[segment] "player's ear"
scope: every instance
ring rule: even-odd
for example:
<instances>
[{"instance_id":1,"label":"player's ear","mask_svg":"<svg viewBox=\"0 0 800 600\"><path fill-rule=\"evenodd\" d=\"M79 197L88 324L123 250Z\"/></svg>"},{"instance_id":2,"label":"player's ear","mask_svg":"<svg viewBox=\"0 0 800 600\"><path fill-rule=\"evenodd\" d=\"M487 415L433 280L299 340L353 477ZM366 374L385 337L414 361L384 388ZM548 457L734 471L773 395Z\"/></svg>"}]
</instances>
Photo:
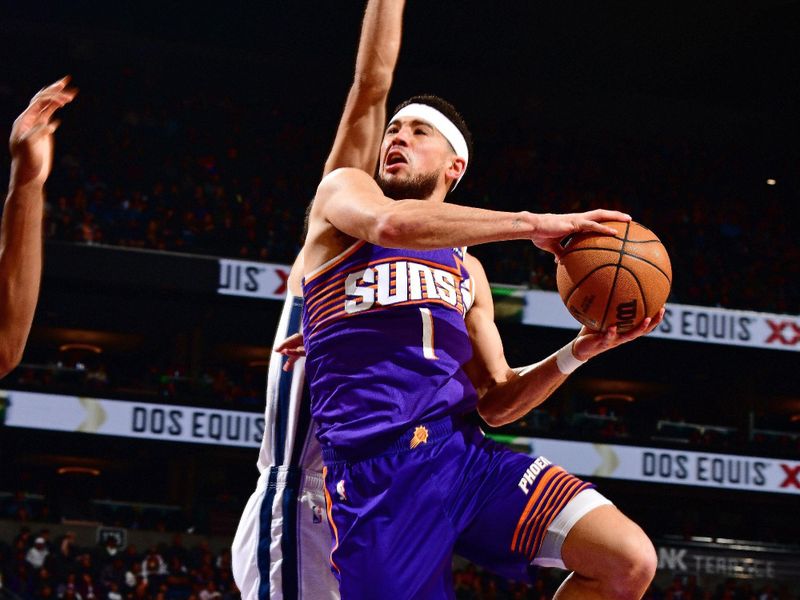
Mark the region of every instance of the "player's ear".
<instances>
[{"instance_id":1,"label":"player's ear","mask_svg":"<svg viewBox=\"0 0 800 600\"><path fill-rule=\"evenodd\" d=\"M463 174L466 168L466 162L464 158L457 156L453 156L449 165L445 173L448 179L453 180L458 180Z\"/></svg>"}]
</instances>

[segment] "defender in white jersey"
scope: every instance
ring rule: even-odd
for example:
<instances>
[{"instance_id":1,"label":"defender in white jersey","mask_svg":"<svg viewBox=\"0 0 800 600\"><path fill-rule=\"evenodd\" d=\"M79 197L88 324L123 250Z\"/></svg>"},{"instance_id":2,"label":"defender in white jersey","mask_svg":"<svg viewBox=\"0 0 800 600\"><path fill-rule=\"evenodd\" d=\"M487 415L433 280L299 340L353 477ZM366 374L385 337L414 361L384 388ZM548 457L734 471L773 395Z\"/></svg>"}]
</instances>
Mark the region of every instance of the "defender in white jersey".
<instances>
[{"instance_id":1,"label":"defender in white jersey","mask_svg":"<svg viewBox=\"0 0 800 600\"><path fill-rule=\"evenodd\" d=\"M328 563L332 540L326 517L323 491L321 451L314 434L316 428L311 422L309 404L304 392L304 363L300 358L289 373L282 370L287 358L271 360L268 376L264 434L258 461L260 475L256 489L245 507L232 547L233 573L244 599L294 600L325 600L339 598L338 586ZM369 0L362 25L353 83L350 89L332 148L325 165L323 176L340 167L354 167L369 173L374 172L386 117L385 107L399 53L404 0ZM300 285L302 266L298 258L289 279L289 290L275 338L276 346L298 330L302 309Z\"/></svg>"},{"instance_id":2,"label":"defender in white jersey","mask_svg":"<svg viewBox=\"0 0 800 600\"><path fill-rule=\"evenodd\" d=\"M280 599L301 598L325 600L338 598L336 581L327 565L331 539L325 516L325 500L323 488L321 450L314 434L316 428L311 419L305 384L304 358L300 358L289 372L282 370L287 358L278 356L270 362L267 382L265 426L257 464L260 474L257 486L247 503L234 539L232 551L234 576L244 598L263 598ZM287 293L275 338L275 346L299 330L302 311L302 299Z\"/></svg>"}]
</instances>

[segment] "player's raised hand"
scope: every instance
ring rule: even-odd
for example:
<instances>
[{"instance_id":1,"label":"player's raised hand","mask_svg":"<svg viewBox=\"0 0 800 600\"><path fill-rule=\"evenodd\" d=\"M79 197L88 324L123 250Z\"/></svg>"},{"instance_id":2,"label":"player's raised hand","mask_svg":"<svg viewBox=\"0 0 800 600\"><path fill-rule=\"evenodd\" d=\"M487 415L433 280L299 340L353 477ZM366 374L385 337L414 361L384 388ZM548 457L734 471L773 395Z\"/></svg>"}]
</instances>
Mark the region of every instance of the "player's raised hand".
<instances>
[{"instance_id":1,"label":"player's raised hand","mask_svg":"<svg viewBox=\"0 0 800 600\"><path fill-rule=\"evenodd\" d=\"M538 221L534 232L531 236L531 241L539 248L555 255L556 259L560 257L563 250L560 242L568 235L581 232L593 232L602 234L613 235L618 233L613 229L601 223L605 221L631 221L630 215L617 211L602 209L597 209L581 213L557 214L544 214L538 215Z\"/></svg>"},{"instance_id":2,"label":"player's raised hand","mask_svg":"<svg viewBox=\"0 0 800 600\"><path fill-rule=\"evenodd\" d=\"M40 90L31 100L29 105L17 118L13 124L9 141L9 146L12 159L12 185L20 186L30 184L43 185L50 172L53 154L53 134L60 123L52 118L55 112L73 100L77 93L77 89L68 86L71 77L67 76Z\"/></svg>"},{"instance_id":3,"label":"player's raised hand","mask_svg":"<svg viewBox=\"0 0 800 600\"><path fill-rule=\"evenodd\" d=\"M645 318L636 328L623 332L619 332L617 327L611 327L605 332L594 331L584 326L580 331L572 347L573 355L580 360L587 360L608 350L636 339L653 331L661 322L665 314L665 309L663 306L654 318Z\"/></svg>"}]
</instances>

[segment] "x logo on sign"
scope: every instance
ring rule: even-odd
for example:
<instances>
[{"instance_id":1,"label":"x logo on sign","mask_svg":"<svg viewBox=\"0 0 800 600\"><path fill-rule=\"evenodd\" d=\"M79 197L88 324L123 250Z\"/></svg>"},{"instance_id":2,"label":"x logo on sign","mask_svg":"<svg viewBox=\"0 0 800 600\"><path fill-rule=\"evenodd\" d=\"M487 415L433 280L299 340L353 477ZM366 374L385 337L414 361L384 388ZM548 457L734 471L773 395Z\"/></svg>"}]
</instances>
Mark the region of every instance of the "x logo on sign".
<instances>
[{"instance_id":1,"label":"x logo on sign","mask_svg":"<svg viewBox=\"0 0 800 600\"><path fill-rule=\"evenodd\" d=\"M771 343L775 341L779 342L785 345L794 345L800 342L800 325L792 321L774 322L768 319L765 319L771 330L771 333L765 343ZM790 329L789 334L786 338L783 333L783 332L786 327Z\"/></svg>"},{"instance_id":2,"label":"x logo on sign","mask_svg":"<svg viewBox=\"0 0 800 600\"><path fill-rule=\"evenodd\" d=\"M786 477L783 483L781 484L781 488L792 486L796 487L800 490L800 479L798 478L800 475L800 464L793 467L785 464L780 465L783 470L785 471Z\"/></svg>"},{"instance_id":3,"label":"x logo on sign","mask_svg":"<svg viewBox=\"0 0 800 600\"><path fill-rule=\"evenodd\" d=\"M279 268L278 267L275 271L281 281L279 287L273 292L277 295L284 294L287 289L288 278L290 273L289 272Z\"/></svg>"}]
</instances>

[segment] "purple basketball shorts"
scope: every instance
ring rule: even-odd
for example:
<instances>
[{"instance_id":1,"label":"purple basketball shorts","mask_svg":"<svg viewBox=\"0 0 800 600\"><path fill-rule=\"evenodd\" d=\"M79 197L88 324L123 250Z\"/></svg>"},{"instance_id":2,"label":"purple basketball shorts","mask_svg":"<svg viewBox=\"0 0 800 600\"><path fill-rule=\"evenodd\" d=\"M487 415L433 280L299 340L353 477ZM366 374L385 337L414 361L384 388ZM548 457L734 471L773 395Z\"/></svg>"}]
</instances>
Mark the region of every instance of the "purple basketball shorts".
<instances>
[{"instance_id":1,"label":"purple basketball shorts","mask_svg":"<svg viewBox=\"0 0 800 600\"><path fill-rule=\"evenodd\" d=\"M343 455L330 448L324 451L326 465L324 473L329 519L333 537L330 565L339 582L342 600L377 598L454 598L451 570L454 551L501 576L522 581L532 579L531 565L554 518L573 497L594 486L576 478L543 457L534 457L513 451L485 437L478 427L448 418L412 427L384 452L364 459Z\"/></svg>"}]
</instances>

